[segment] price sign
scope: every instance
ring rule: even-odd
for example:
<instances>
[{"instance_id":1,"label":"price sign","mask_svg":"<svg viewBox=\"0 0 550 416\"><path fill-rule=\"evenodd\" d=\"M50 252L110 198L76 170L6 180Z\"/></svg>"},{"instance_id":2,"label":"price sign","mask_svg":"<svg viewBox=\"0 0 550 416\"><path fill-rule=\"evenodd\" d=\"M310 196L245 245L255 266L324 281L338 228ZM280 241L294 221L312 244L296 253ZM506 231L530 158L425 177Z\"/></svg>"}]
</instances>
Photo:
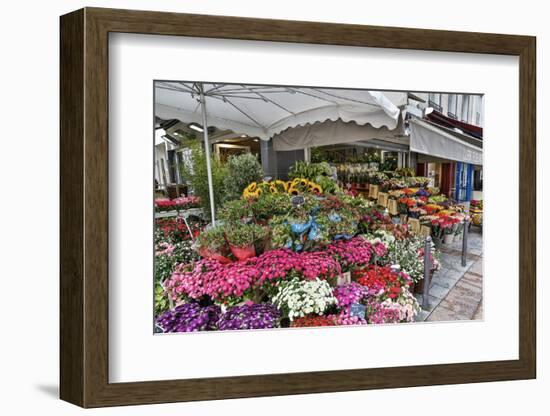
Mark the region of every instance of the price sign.
<instances>
[{"instance_id":1,"label":"price sign","mask_svg":"<svg viewBox=\"0 0 550 416\"><path fill-rule=\"evenodd\" d=\"M350 307L350 316L356 316L362 319L365 319L366 311L366 306L358 303L352 303Z\"/></svg>"},{"instance_id":2,"label":"price sign","mask_svg":"<svg viewBox=\"0 0 550 416\"><path fill-rule=\"evenodd\" d=\"M409 218L408 222L409 226L410 229L412 233L416 234L420 233L420 223L419 219L413 218Z\"/></svg>"},{"instance_id":3,"label":"price sign","mask_svg":"<svg viewBox=\"0 0 550 416\"><path fill-rule=\"evenodd\" d=\"M304 197L300 195L294 195L296 196L292 196L291 201L292 205L296 207L300 205L303 205L305 201Z\"/></svg>"},{"instance_id":4,"label":"price sign","mask_svg":"<svg viewBox=\"0 0 550 416\"><path fill-rule=\"evenodd\" d=\"M378 205L382 206L382 207L386 208L388 204L388 193L380 192L378 194L378 202L377 200Z\"/></svg>"},{"instance_id":5,"label":"price sign","mask_svg":"<svg viewBox=\"0 0 550 416\"><path fill-rule=\"evenodd\" d=\"M369 198L373 198L376 199L378 198L379 186L377 185L369 185Z\"/></svg>"},{"instance_id":6,"label":"price sign","mask_svg":"<svg viewBox=\"0 0 550 416\"><path fill-rule=\"evenodd\" d=\"M420 233L422 236L427 237L431 235L431 227L424 225L422 225L420 229Z\"/></svg>"},{"instance_id":7,"label":"price sign","mask_svg":"<svg viewBox=\"0 0 550 416\"><path fill-rule=\"evenodd\" d=\"M398 213L398 209L397 200L393 199L389 199L387 205L388 210L390 215L397 215Z\"/></svg>"}]
</instances>

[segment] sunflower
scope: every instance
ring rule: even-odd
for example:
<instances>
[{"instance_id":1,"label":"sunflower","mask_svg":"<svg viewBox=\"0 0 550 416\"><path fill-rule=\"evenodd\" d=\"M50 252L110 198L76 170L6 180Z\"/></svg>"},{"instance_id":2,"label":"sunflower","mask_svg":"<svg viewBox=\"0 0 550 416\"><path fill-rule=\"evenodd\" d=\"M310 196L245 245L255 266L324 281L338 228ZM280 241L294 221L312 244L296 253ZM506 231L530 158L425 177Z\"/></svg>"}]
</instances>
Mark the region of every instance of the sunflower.
<instances>
[{"instance_id":1,"label":"sunflower","mask_svg":"<svg viewBox=\"0 0 550 416\"><path fill-rule=\"evenodd\" d=\"M278 190L287 192L288 187L288 182L287 182L280 180L275 180L274 183Z\"/></svg>"},{"instance_id":2,"label":"sunflower","mask_svg":"<svg viewBox=\"0 0 550 416\"><path fill-rule=\"evenodd\" d=\"M299 190L293 186L290 186L288 189L288 194L293 195L297 195L299 194Z\"/></svg>"},{"instance_id":3,"label":"sunflower","mask_svg":"<svg viewBox=\"0 0 550 416\"><path fill-rule=\"evenodd\" d=\"M245 188L243 192L243 196L244 198L248 198L257 196L257 190L258 187L256 182L252 182Z\"/></svg>"},{"instance_id":4,"label":"sunflower","mask_svg":"<svg viewBox=\"0 0 550 416\"><path fill-rule=\"evenodd\" d=\"M271 194L277 194L278 192L278 190L275 184L271 184L269 188Z\"/></svg>"},{"instance_id":5,"label":"sunflower","mask_svg":"<svg viewBox=\"0 0 550 416\"><path fill-rule=\"evenodd\" d=\"M318 194L322 194L322 189L320 185L312 183L311 187L310 188L311 192Z\"/></svg>"}]
</instances>

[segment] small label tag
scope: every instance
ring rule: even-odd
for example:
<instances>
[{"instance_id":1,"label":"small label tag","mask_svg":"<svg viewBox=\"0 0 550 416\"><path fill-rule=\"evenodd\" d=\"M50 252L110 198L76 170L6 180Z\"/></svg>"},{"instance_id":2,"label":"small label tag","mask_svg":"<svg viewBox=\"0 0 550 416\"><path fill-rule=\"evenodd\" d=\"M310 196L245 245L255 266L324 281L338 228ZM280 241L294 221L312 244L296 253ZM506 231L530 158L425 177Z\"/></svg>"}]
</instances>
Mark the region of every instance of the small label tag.
<instances>
[{"instance_id":1,"label":"small label tag","mask_svg":"<svg viewBox=\"0 0 550 416\"><path fill-rule=\"evenodd\" d=\"M292 196L291 201L291 202L295 207L301 205L303 205L305 201L304 197L300 195L299 195Z\"/></svg>"},{"instance_id":2,"label":"small label tag","mask_svg":"<svg viewBox=\"0 0 550 416\"><path fill-rule=\"evenodd\" d=\"M350 307L350 315L351 317L356 316L362 319L365 319L366 310L366 306L358 303L352 303Z\"/></svg>"},{"instance_id":3,"label":"small label tag","mask_svg":"<svg viewBox=\"0 0 550 416\"><path fill-rule=\"evenodd\" d=\"M341 286L347 284L351 282L351 273L348 271L338 276L337 281L337 286Z\"/></svg>"}]
</instances>

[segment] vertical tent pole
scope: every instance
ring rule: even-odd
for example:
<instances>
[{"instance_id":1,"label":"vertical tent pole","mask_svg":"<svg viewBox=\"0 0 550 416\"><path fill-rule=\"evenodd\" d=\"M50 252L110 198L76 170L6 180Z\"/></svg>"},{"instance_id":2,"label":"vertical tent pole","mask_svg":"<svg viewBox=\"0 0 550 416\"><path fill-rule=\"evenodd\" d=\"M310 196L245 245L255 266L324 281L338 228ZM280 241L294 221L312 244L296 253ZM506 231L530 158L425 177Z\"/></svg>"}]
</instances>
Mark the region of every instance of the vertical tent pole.
<instances>
[{"instance_id":1,"label":"vertical tent pole","mask_svg":"<svg viewBox=\"0 0 550 416\"><path fill-rule=\"evenodd\" d=\"M422 301L422 308L426 310L429 308L429 293L431 282L431 248L432 240L430 236L427 236L424 243L424 283Z\"/></svg>"},{"instance_id":2,"label":"vertical tent pole","mask_svg":"<svg viewBox=\"0 0 550 416\"><path fill-rule=\"evenodd\" d=\"M203 84L199 82L198 86L200 94L200 99L202 116L203 124L203 134L205 149L205 154L206 162L210 204L212 225L215 226L215 208L214 197L213 182L211 168L210 143L209 144L208 132L206 102L205 100Z\"/></svg>"}]
</instances>

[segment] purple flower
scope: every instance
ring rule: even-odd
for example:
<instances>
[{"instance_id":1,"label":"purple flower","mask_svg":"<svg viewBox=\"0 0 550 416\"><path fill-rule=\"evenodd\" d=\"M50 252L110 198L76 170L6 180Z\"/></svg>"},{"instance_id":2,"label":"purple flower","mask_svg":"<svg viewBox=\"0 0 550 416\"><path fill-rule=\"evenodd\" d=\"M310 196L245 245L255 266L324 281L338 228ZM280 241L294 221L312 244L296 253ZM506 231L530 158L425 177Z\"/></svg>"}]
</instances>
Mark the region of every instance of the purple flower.
<instances>
[{"instance_id":1,"label":"purple flower","mask_svg":"<svg viewBox=\"0 0 550 416\"><path fill-rule=\"evenodd\" d=\"M354 303L360 303L368 294L368 289L365 287L355 282L351 282L337 287L333 289L333 295L336 297L338 305L342 310L348 311L350 306Z\"/></svg>"},{"instance_id":2,"label":"purple flower","mask_svg":"<svg viewBox=\"0 0 550 416\"><path fill-rule=\"evenodd\" d=\"M165 312L156 318L156 324L164 333L173 332L190 332L212 330L217 329L217 323L221 310L219 306L214 305L205 307L201 307L198 303L186 303L178 306L171 310Z\"/></svg>"},{"instance_id":3,"label":"purple flower","mask_svg":"<svg viewBox=\"0 0 550 416\"><path fill-rule=\"evenodd\" d=\"M221 316L218 322L218 328L221 330L255 329L275 328L276 327L281 316L279 310L272 304L265 303L263 304L255 304L249 305L247 304L230 308Z\"/></svg>"}]
</instances>

